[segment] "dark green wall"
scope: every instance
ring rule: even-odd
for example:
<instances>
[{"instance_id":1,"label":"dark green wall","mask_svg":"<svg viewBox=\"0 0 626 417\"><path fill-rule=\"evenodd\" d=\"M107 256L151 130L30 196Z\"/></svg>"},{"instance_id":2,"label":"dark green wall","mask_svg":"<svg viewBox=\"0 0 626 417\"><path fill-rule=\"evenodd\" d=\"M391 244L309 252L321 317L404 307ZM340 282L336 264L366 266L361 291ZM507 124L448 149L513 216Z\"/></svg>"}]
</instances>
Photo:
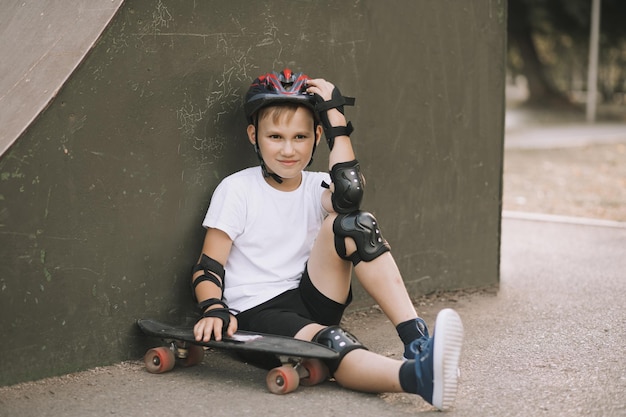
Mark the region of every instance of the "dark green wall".
<instances>
[{"instance_id":1,"label":"dark green wall","mask_svg":"<svg viewBox=\"0 0 626 417\"><path fill-rule=\"evenodd\" d=\"M0 307L3 363L0 386L139 357L145 347L133 324L138 317L155 317L174 322L183 321L193 313L188 284L190 266L197 259L204 232L200 225L213 189L222 177L256 162L246 138L241 99L251 79L263 72L289 67L334 81L346 95L357 96L357 107L346 109L356 128L353 138L368 184L365 207L377 215L411 292L415 295L436 290L491 286L498 282L504 102L505 1L486 0L466 2L436 0L356 1L162 1L127 0L96 46L49 106L0 160ZM316 155L315 169L325 170L326 148ZM357 288L356 307L366 305L371 301Z\"/></svg>"}]
</instances>

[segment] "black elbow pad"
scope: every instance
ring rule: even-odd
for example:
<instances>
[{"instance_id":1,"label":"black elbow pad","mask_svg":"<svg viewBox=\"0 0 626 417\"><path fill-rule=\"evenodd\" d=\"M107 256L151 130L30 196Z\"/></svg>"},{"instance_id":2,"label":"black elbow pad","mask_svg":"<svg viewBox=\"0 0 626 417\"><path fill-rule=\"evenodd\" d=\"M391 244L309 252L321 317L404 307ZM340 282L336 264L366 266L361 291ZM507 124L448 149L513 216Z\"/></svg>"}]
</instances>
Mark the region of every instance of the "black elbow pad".
<instances>
[{"instance_id":1,"label":"black elbow pad","mask_svg":"<svg viewBox=\"0 0 626 417\"><path fill-rule=\"evenodd\" d=\"M360 172L360 166L357 160L346 162L338 163L333 166L330 173L331 179L334 184L334 190L332 196L332 203L334 211L341 214L350 213L359 209L363 197L364 189L364 179Z\"/></svg>"}]
</instances>

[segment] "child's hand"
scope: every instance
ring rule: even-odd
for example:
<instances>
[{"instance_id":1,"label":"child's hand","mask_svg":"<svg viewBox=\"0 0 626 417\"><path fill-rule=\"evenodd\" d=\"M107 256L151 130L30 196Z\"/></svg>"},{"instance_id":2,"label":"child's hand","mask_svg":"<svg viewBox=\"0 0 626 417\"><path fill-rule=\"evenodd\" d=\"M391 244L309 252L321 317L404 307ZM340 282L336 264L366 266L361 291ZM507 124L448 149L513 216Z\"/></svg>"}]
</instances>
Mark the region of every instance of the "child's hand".
<instances>
[{"instance_id":1,"label":"child's hand","mask_svg":"<svg viewBox=\"0 0 626 417\"><path fill-rule=\"evenodd\" d=\"M320 95L324 101L329 101L332 97L332 93L335 87L332 83L320 78L321 79L311 79L307 80L308 89L306 90L308 93Z\"/></svg>"},{"instance_id":2,"label":"child's hand","mask_svg":"<svg viewBox=\"0 0 626 417\"><path fill-rule=\"evenodd\" d=\"M218 341L222 340L224 322L222 319L215 317L204 317L197 322L193 329L195 338L198 341L209 342L212 338ZM230 315L230 321L225 333L228 337L232 337L237 330L238 325L236 317L234 315Z\"/></svg>"},{"instance_id":3,"label":"child's hand","mask_svg":"<svg viewBox=\"0 0 626 417\"><path fill-rule=\"evenodd\" d=\"M338 90L337 91L335 85L323 79L309 79L307 82L308 87L306 91L312 94L316 94L321 97L325 101L330 101L333 97L333 93L340 98L342 97ZM342 112L336 108L331 108L326 112L326 116L328 119L329 126L346 126L347 122ZM324 118L321 119L324 125Z\"/></svg>"}]
</instances>

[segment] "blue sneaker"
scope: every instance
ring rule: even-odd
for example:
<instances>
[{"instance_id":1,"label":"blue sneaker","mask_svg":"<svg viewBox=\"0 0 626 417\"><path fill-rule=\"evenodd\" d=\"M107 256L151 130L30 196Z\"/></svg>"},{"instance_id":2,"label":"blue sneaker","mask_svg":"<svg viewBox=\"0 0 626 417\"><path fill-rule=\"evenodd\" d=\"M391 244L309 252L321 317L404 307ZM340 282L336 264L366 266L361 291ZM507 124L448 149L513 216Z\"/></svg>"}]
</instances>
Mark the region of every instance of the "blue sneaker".
<instances>
[{"instance_id":1,"label":"blue sneaker","mask_svg":"<svg viewBox=\"0 0 626 417\"><path fill-rule=\"evenodd\" d=\"M425 336L412 342L409 347L415 359L415 370L417 377L417 393L428 402L440 410L449 408L455 400L457 388L459 362L463 339L463 325L458 313L451 309L444 309L438 313L432 338Z\"/></svg>"}]
</instances>

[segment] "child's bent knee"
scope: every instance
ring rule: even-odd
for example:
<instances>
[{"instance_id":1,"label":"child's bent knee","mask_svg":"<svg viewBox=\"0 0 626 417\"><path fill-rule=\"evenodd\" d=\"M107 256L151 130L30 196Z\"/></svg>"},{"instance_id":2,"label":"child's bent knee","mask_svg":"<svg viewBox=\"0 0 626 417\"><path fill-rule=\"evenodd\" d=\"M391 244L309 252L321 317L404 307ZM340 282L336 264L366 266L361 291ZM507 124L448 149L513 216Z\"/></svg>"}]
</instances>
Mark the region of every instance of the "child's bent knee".
<instances>
[{"instance_id":1,"label":"child's bent knee","mask_svg":"<svg viewBox=\"0 0 626 417\"><path fill-rule=\"evenodd\" d=\"M390 250L389 244L383 237L380 231L377 220L371 213L362 211L356 211L351 213L338 215L333 221L333 230L335 238L335 248L338 255L343 259L350 260L355 266L361 261L369 262L377 258ZM346 238L352 239L357 248L349 256L345 242Z\"/></svg>"}]
</instances>

